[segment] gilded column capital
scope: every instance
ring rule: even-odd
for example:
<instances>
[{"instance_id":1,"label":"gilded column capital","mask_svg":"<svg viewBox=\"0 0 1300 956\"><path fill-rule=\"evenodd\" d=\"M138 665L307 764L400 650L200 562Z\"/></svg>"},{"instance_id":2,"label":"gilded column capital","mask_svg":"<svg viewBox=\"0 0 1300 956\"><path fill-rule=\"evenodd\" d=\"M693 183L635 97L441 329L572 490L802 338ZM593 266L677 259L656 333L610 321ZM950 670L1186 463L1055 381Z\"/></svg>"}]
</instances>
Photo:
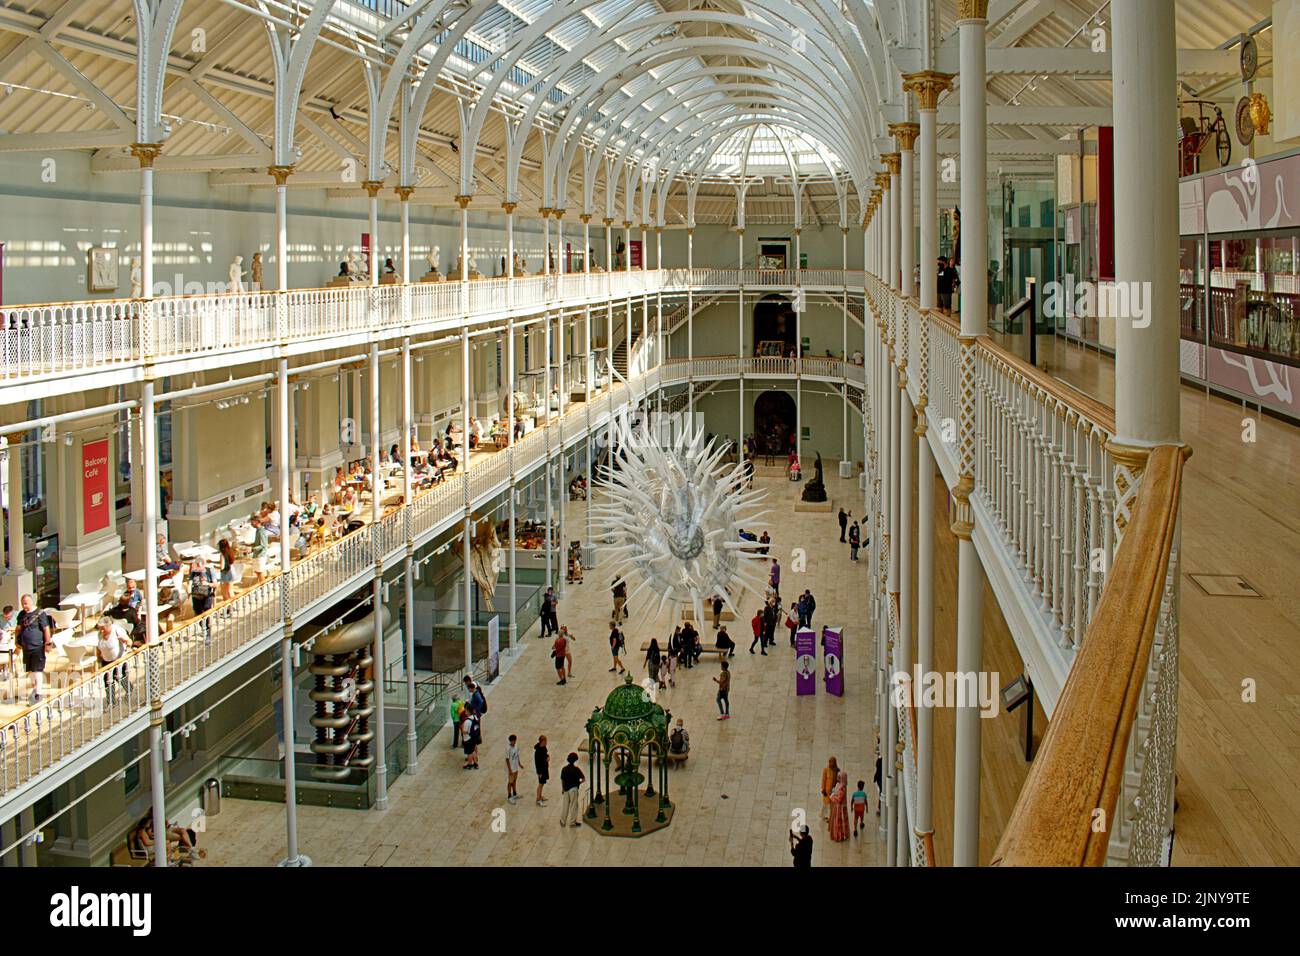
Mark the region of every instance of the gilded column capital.
<instances>
[{"instance_id":1,"label":"gilded column capital","mask_svg":"<svg viewBox=\"0 0 1300 956\"><path fill-rule=\"evenodd\" d=\"M272 165L267 167L267 173L274 179L277 186L281 186L285 185L289 177L293 173L295 166L291 165Z\"/></svg>"},{"instance_id":2,"label":"gilded column capital","mask_svg":"<svg viewBox=\"0 0 1300 956\"><path fill-rule=\"evenodd\" d=\"M953 74L942 73L937 71L928 70L903 75L903 91L912 93L916 98L918 109L924 111L932 111L936 109L939 96L952 89Z\"/></svg>"},{"instance_id":3,"label":"gilded column capital","mask_svg":"<svg viewBox=\"0 0 1300 956\"><path fill-rule=\"evenodd\" d=\"M957 0L957 18L958 22L966 20L987 20L988 6L988 0Z\"/></svg>"},{"instance_id":4,"label":"gilded column capital","mask_svg":"<svg viewBox=\"0 0 1300 956\"><path fill-rule=\"evenodd\" d=\"M920 130L918 123L907 122L903 123L889 124L888 131L895 139L900 151L912 151Z\"/></svg>"},{"instance_id":5,"label":"gilded column capital","mask_svg":"<svg viewBox=\"0 0 1300 956\"><path fill-rule=\"evenodd\" d=\"M402 202L409 202L410 199L415 190L415 186L405 185L400 185L395 188L395 192Z\"/></svg>"},{"instance_id":6,"label":"gilded column capital","mask_svg":"<svg viewBox=\"0 0 1300 956\"><path fill-rule=\"evenodd\" d=\"M472 201L472 195L457 195L454 197L460 209L465 210Z\"/></svg>"},{"instance_id":7,"label":"gilded column capital","mask_svg":"<svg viewBox=\"0 0 1300 956\"><path fill-rule=\"evenodd\" d=\"M593 217L588 213L584 213L579 216L580 221L585 225L588 225Z\"/></svg>"},{"instance_id":8,"label":"gilded column capital","mask_svg":"<svg viewBox=\"0 0 1300 956\"><path fill-rule=\"evenodd\" d=\"M604 226L608 229L614 223L614 219L606 217L601 220Z\"/></svg>"},{"instance_id":9,"label":"gilded column capital","mask_svg":"<svg viewBox=\"0 0 1300 956\"><path fill-rule=\"evenodd\" d=\"M562 208L558 209L552 209L552 214L554 218L561 221L565 214L566 210Z\"/></svg>"},{"instance_id":10,"label":"gilded column capital","mask_svg":"<svg viewBox=\"0 0 1300 956\"><path fill-rule=\"evenodd\" d=\"M503 202L501 206L504 212L508 215L512 215L517 207L517 203L511 202Z\"/></svg>"},{"instance_id":11,"label":"gilded column capital","mask_svg":"<svg viewBox=\"0 0 1300 956\"><path fill-rule=\"evenodd\" d=\"M633 224L632 220L624 220L622 224L625 230L630 230Z\"/></svg>"},{"instance_id":12,"label":"gilded column capital","mask_svg":"<svg viewBox=\"0 0 1300 956\"><path fill-rule=\"evenodd\" d=\"M899 174L901 165L901 154L897 152L883 153L881 159L886 164L888 171L891 176Z\"/></svg>"},{"instance_id":13,"label":"gilded column capital","mask_svg":"<svg viewBox=\"0 0 1300 956\"><path fill-rule=\"evenodd\" d=\"M156 143L133 143L130 147L130 152L139 162L141 168L152 168L154 159L158 156L162 148L162 144Z\"/></svg>"},{"instance_id":14,"label":"gilded column capital","mask_svg":"<svg viewBox=\"0 0 1300 956\"><path fill-rule=\"evenodd\" d=\"M376 198L383 185L383 180L365 180L360 183L361 187L365 190L370 198Z\"/></svg>"},{"instance_id":15,"label":"gilded column capital","mask_svg":"<svg viewBox=\"0 0 1300 956\"><path fill-rule=\"evenodd\" d=\"M539 207L538 211L544 219L549 217L552 211L551 207Z\"/></svg>"}]
</instances>

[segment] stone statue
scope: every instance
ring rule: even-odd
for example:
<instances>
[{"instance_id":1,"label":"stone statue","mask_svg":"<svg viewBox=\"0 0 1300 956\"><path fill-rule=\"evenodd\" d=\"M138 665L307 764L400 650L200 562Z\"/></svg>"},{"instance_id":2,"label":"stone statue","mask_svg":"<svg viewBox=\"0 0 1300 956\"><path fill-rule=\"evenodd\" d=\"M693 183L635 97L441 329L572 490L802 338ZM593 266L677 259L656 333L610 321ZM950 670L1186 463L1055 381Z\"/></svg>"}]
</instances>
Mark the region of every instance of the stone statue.
<instances>
[{"instance_id":1,"label":"stone statue","mask_svg":"<svg viewBox=\"0 0 1300 956\"><path fill-rule=\"evenodd\" d=\"M469 257L469 279L481 279L482 275L477 266L475 258L472 253Z\"/></svg>"},{"instance_id":2,"label":"stone statue","mask_svg":"<svg viewBox=\"0 0 1300 956\"><path fill-rule=\"evenodd\" d=\"M242 256L235 256L229 268L228 274L229 280L229 287L228 291L234 293L242 293L246 290L243 281Z\"/></svg>"},{"instance_id":3,"label":"stone statue","mask_svg":"<svg viewBox=\"0 0 1300 956\"><path fill-rule=\"evenodd\" d=\"M422 278L421 281L426 282L439 282L443 280L443 277L439 270L440 256L440 246L434 245L428 254L427 258L429 269Z\"/></svg>"},{"instance_id":4,"label":"stone statue","mask_svg":"<svg viewBox=\"0 0 1300 956\"><path fill-rule=\"evenodd\" d=\"M131 260L130 278L131 292L131 298L140 298L142 295L142 269L140 257L136 257Z\"/></svg>"},{"instance_id":5,"label":"stone statue","mask_svg":"<svg viewBox=\"0 0 1300 956\"><path fill-rule=\"evenodd\" d=\"M527 275L526 263L524 258L521 253L517 252L515 254L515 263L514 272L515 276L520 276Z\"/></svg>"},{"instance_id":6,"label":"stone statue","mask_svg":"<svg viewBox=\"0 0 1300 956\"><path fill-rule=\"evenodd\" d=\"M364 268L359 255L356 251L350 251L348 257L348 277L351 281L358 282L364 281L366 277Z\"/></svg>"},{"instance_id":7,"label":"stone statue","mask_svg":"<svg viewBox=\"0 0 1300 956\"><path fill-rule=\"evenodd\" d=\"M827 500L827 496L824 484L822 460L819 452L817 452L813 479L807 482L801 496L803 501L812 502L823 502Z\"/></svg>"},{"instance_id":8,"label":"stone statue","mask_svg":"<svg viewBox=\"0 0 1300 956\"><path fill-rule=\"evenodd\" d=\"M498 578L504 564L504 554L496 533L495 524L492 519L486 518L476 524L471 541L471 573L480 590L480 596L489 611L494 610L493 598Z\"/></svg>"},{"instance_id":9,"label":"stone statue","mask_svg":"<svg viewBox=\"0 0 1300 956\"><path fill-rule=\"evenodd\" d=\"M255 253L252 259L250 268L252 277L253 287L259 290L263 288L263 265L262 254L260 251Z\"/></svg>"}]
</instances>

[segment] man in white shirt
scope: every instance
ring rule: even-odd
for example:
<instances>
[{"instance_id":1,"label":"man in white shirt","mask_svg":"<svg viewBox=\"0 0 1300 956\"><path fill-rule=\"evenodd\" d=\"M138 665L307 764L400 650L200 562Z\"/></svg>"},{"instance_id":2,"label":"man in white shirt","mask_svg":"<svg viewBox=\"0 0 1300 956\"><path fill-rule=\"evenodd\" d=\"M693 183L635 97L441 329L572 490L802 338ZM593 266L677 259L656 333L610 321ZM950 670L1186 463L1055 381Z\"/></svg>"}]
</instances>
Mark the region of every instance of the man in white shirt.
<instances>
[{"instance_id":1,"label":"man in white shirt","mask_svg":"<svg viewBox=\"0 0 1300 956\"><path fill-rule=\"evenodd\" d=\"M517 786L517 778L521 768L521 759L517 744L517 736L513 734L509 736L506 757L506 766L508 777L508 790L507 799L512 805L518 801Z\"/></svg>"},{"instance_id":2,"label":"man in white shirt","mask_svg":"<svg viewBox=\"0 0 1300 956\"><path fill-rule=\"evenodd\" d=\"M121 661L131 648L131 641L121 624L115 619L104 616L98 621L96 651L97 661L104 670L104 681L109 706L114 705L115 687L119 682L129 694L130 688L127 670L124 664L113 666L116 662Z\"/></svg>"}]
</instances>

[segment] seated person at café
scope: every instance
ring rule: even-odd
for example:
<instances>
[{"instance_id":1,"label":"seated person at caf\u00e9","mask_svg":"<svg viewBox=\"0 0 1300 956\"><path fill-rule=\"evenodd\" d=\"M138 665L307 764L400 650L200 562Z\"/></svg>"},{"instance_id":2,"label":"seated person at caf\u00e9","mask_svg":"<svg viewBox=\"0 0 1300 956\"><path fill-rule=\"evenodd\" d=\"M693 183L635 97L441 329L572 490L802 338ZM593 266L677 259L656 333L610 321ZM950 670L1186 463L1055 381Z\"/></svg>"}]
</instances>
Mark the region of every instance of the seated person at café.
<instances>
[{"instance_id":1,"label":"seated person at caf\u00e9","mask_svg":"<svg viewBox=\"0 0 1300 956\"><path fill-rule=\"evenodd\" d=\"M137 646L143 645L146 641L146 626L143 618L132 604L129 596L125 592L118 598L118 603L106 612L106 616L122 623L124 628L129 631L133 643Z\"/></svg>"},{"instance_id":2,"label":"seated person at caf\u00e9","mask_svg":"<svg viewBox=\"0 0 1300 956\"><path fill-rule=\"evenodd\" d=\"M122 598L128 601L130 606L138 611L140 608L144 597L143 593L139 588L136 581L131 578L127 578L124 592Z\"/></svg>"},{"instance_id":3,"label":"seated person at caf\u00e9","mask_svg":"<svg viewBox=\"0 0 1300 956\"><path fill-rule=\"evenodd\" d=\"M471 416L470 421L470 427L469 446L471 450L478 448L482 441L483 431L481 423L475 417Z\"/></svg>"},{"instance_id":4,"label":"seated person at caf\u00e9","mask_svg":"<svg viewBox=\"0 0 1300 956\"><path fill-rule=\"evenodd\" d=\"M569 486L570 500L586 500L587 496L587 485L584 477L578 476L571 481Z\"/></svg>"},{"instance_id":5,"label":"seated person at caf\u00e9","mask_svg":"<svg viewBox=\"0 0 1300 956\"><path fill-rule=\"evenodd\" d=\"M160 570L168 572L174 572L180 569L180 564L169 556L165 535L159 534L156 540L156 564Z\"/></svg>"},{"instance_id":6,"label":"seated person at caf\u00e9","mask_svg":"<svg viewBox=\"0 0 1300 956\"><path fill-rule=\"evenodd\" d=\"M401 465L402 462L399 445L395 443L393 443L389 451L389 459L392 464Z\"/></svg>"},{"instance_id":7,"label":"seated person at caf\u00e9","mask_svg":"<svg viewBox=\"0 0 1300 956\"><path fill-rule=\"evenodd\" d=\"M526 424L523 417L517 417L514 425L515 435L515 440L521 439L524 435L526 430Z\"/></svg>"}]
</instances>

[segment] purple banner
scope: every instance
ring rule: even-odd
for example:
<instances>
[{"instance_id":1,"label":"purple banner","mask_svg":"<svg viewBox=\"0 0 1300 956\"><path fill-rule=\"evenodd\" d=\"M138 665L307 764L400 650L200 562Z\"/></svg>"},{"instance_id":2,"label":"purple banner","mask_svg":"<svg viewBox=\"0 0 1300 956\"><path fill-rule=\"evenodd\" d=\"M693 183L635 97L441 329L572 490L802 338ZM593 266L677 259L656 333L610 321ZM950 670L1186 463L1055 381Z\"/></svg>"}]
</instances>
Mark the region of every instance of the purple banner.
<instances>
[{"instance_id":1,"label":"purple banner","mask_svg":"<svg viewBox=\"0 0 1300 956\"><path fill-rule=\"evenodd\" d=\"M797 696L816 695L816 636L814 630L803 628L796 633L795 640L796 657L795 662Z\"/></svg>"},{"instance_id":2,"label":"purple banner","mask_svg":"<svg viewBox=\"0 0 1300 956\"><path fill-rule=\"evenodd\" d=\"M844 690L843 665L843 648L842 627L822 627L824 679L827 693L836 696L843 696Z\"/></svg>"}]
</instances>

